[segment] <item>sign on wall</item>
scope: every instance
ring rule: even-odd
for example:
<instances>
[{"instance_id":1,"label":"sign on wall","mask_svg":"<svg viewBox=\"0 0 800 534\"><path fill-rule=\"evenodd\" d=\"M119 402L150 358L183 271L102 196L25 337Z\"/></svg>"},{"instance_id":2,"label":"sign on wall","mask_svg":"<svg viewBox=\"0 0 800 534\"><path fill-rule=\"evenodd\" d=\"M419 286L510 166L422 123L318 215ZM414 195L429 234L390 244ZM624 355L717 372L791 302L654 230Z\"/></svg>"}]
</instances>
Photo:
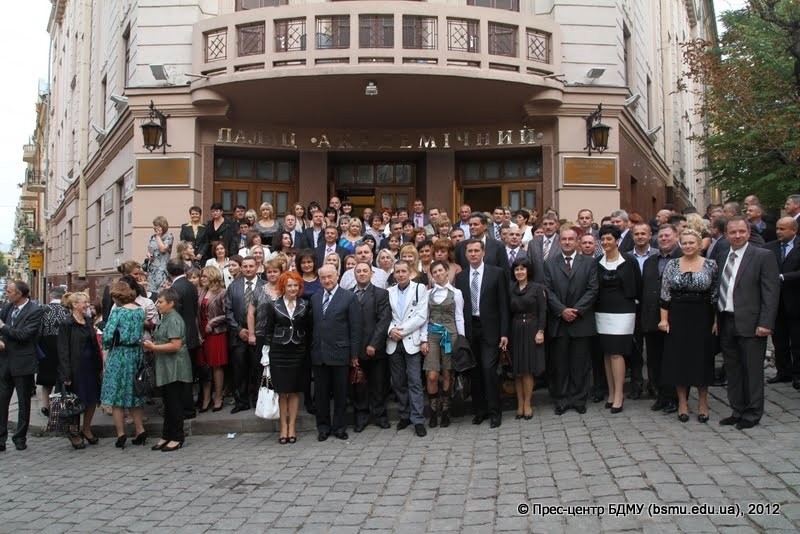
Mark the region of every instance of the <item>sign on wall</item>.
<instances>
[{"instance_id":1,"label":"sign on wall","mask_svg":"<svg viewBox=\"0 0 800 534\"><path fill-rule=\"evenodd\" d=\"M583 156L562 156L562 186L567 187L617 187L616 157Z\"/></svg>"},{"instance_id":2,"label":"sign on wall","mask_svg":"<svg viewBox=\"0 0 800 534\"><path fill-rule=\"evenodd\" d=\"M140 187L156 187L165 186L172 187L189 186L190 182L190 162L189 158L157 158L155 159L137 159L137 185Z\"/></svg>"}]
</instances>

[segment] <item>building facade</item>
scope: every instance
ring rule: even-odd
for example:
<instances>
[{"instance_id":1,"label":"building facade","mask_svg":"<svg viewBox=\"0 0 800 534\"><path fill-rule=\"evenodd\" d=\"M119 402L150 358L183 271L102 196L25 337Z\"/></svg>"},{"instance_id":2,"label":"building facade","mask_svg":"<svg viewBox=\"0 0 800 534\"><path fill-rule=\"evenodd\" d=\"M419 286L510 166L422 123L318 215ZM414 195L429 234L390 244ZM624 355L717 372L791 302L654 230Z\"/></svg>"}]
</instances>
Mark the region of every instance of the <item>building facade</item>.
<instances>
[{"instance_id":1,"label":"building facade","mask_svg":"<svg viewBox=\"0 0 800 534\"><path fill-rule=\"evenodd\" d=\"M680 44L695 37L717 38L711 0L515 0L383 1L189 0L183 2L119 0L54 1L48 28L51 36L51 70L47 134L42 146L46 196L48 278L53 283L70 283L81 277L94 284L107 282L123 259L144 259L155 216L166 215L174 231L188 218L188 207L220 201L229 213L237 203L253 208L268 200L281 215L296 202L323 201L334 195L353 200L354 206L401 207L419 198L454 215L462 202L484 211L497 206L555 208L568 219L587 206L599 216L621 207L649 215L664 205L704 207L707 197L701 159L688 136L702 128L689 92L676 90L681 71ZM144 147L141 125L148 120L150 103L166 116L167 145L151 152ZM587 149L587 117L601 107L602 123L611 127L607 150Z\"/></svg>"}]
</instances>

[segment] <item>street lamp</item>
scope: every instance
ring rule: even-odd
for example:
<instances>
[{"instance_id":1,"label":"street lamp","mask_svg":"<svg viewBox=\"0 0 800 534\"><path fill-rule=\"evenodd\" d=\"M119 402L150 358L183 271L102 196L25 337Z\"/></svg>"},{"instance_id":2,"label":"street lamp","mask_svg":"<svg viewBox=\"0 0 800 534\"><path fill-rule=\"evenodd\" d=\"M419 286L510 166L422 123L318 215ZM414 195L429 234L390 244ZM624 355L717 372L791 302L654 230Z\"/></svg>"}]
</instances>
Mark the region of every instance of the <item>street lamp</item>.
<instances>
[{"instance_id":1,"label":"street lamp","mask_svg":"<svg viewBox=\"0 0 800 534\"><path fill-rule=\"evenodd\" d=\"M588 149L588 154L590 157L593 149L601 153L607 149L608 145L609 134L611 127L601 123L602 117L602 104L598 104L597 109L586 117L586 133L587 141L584 150Z\"/></svg>"},{"instance_id":2,"label":"street lamp","mask_svg":"<svg viewBox=\"0 0 800 534\"><path fill-rule=\"evenodd\" d=\"M166 146L172 146L167 143L167 119L170 115L166 115L159 110L155 108L152 99L149 107L150 111L148 121L141 124L145 148L152 152L157 149L163 147L163 153L166 153Z\"/></svg>"}]
</instances>

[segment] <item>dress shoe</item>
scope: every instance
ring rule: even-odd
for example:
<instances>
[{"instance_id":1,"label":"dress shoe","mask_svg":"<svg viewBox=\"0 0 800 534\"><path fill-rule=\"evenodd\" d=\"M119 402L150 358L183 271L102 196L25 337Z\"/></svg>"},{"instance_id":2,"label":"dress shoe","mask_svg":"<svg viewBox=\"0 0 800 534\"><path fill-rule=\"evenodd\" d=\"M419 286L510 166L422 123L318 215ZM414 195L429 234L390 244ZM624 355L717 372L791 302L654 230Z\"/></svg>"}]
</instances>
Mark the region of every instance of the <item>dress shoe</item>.
<instances>
[{"instance_id":1,"label":"dress shoe","mask_svg":"<svg viewBox=\"0 0 800 534\"><path fill-rule=\"evenodd\" d=\"M606 402L604 406L605 409L610 409L613 405L613 403L611 402Z\"/></svg>"},{"instance_id":2,"label":"dress shoe","mask_svg":"<svg viewBox=\"0 0 800 534\"><path fill-rule=\"evenodd\" d=\"M418 437L425 437L427 434L427 432L424 424L415 424L414 426L415 432Z\"/></svg>"},{"instance_id":3,"label":"dress shoe","mask_svg":"<svg viewBox=\"0 0 800 534\"><path fill-rule=\"evenodd\" d=\"M678 420L683 423L684 423L688 422L689 418L689 415L686 413L682 413L678 415Z\"/></svg>"},{"instance_id":4,"label":"dress shoe","mask_svg":"<svg viewBox=\"0 0 800 534\"><path fill-rule=\"evenodd\" d=\"M235 407L231 410L231 414L235 414L241 412L241 411L245 411L250 409L249 405L245 405L241 404L239 405L235 405Z\"/></svg>"},{"instance_id":5,"label":"dress shoe","mask_svg":"<svg viewBox=\"0 0 800 534\"><path fill-rule=\"evenodd\" d=\"M564 414L567 410L567 408L562 406L556 406L555 410L554 408L554 413L559 416Z\"/></svg>"},{"instance_id":6,"label":"dress shoe","mask_svg":"<svg viewBox=\"0 0 800 534\"><path fill-rule=\"evenodd\" d=\"M118 436L118 437L115 443L115 447L118 448L123 449L125 448L125 444L127 440L127 436L125 435L121 435L123 436Z\"/></svg>"},{"instance_id":7,"label":"dress shoe","mask_svg":"<svg viewBox=\"0 0 800 534\"><path fill-rule=\"evenodd\" d=\"M88 436L83 432L79 433L83 439L84 438L90 445L96 445L99 443L99 439L95 436L90 437Z\"/></svg>"},{"instance_id":8,"label":"dress shoe","mask_svg":"<svg viewBox=\"0 0 800 534\"><path fill-rule=\"evenodd\" d=\"M411 422L409 419L401 419L397 424L397 430L402 430L410 426Z\"/></svg>"},{"instance_id":9,"label":"dress shoe","mask_svg":"<svg viewBox=\"0 0 800 534\"><path fill-rule=\"evenodd\" d=\"M391 426L389 422L384 420L377 422L377 426L382 429L387 429L391 428Z\"/></svg>"},{"instance_id":10,"label":"dress shoe","mask_svg":"<svg viewBox=\"0 0 800 534\"><path fill-rule=\"evenodd\" d=\"M26 442L22 441L17 441L19 442L14 442L15 447L17 451L22 451L27 449L27 445Z\"/></svg>"},{"instance_id":11,"label":"dress shoe","mask_svg":"<svg viewBox=\"0 0 800 534\"><path fill-rule=\"evenodd\" d=\"M758 421L753 421L741 419L736 425L736 429L741 430L752 428L759 424Z\"/></svg>"},{"instance_id":12,"label":"dress shoe","mask_svg":"<svg viewBox=\"0 0 800 534\"><path fill-rule=\"evenodd\" d=\"M792 387L796 390L800 390L800 379L794 379L792 383Z\"/></svg>"},{"instance_id":13,"label":"dress shoe","mask_svg":"<svg viewBox=\"0 0 800 534\"><path fill-rule=\"evenodd\" d=\"M518 414L515 415L515 420L518 420L523 419L523 414L518 413Z\"/></svg>"},{"instance_id":14,"label":"dress shoe","mask_svg":"<svg viewBox=\"0 0 800 534\"><path fill-rule=\"evenodd\" d=\"M348 436L347 432L342 431L342 432L335 433L333 434L337 439L342 440L348 440L349 438L349 434Z\"/></svg>"},{"instance_id":15,"label":"dress shoe","mask_svg":"<svg viewBox=\"0 0 800 534\"><path fill-rule=\"evenodd\" d=\"M731 416L723 419L719 421L719 425L724 426L730 426L735 425L740 422L741 419L739 417Z\"/></svg>"},{"instance_id":16,"label":"dress shoe","mask_svg":"<svg viewBox=\"0 0 800 534\"><path fill-rule=\"evenodd\" d=\"M776 375L775 377L767 379L766 382L768 384L787 383L792 381L791 377L782 376L780 375Z\"/></svg>"},{"instance_id":17,"label":"dress shoe","mask_svg":"<svg viewBox=\"0 0 800 534\"><path fill-rule=\"evenodd\" d=\"M585 414L587 410L585 405L579 405L581 406L576 406L575 409L578 414Z\"/></svg>"},{"instance_id":18,"label":"dress shoe","mask_svg":"<svg viewBox=\"0 0 800 534\"><path fill-rule=\"evenodd\" d=\"M366 425L367 424L358 424L353 427L354 432L358 433L362 432L365 429Z\"/></svg>"},{"instance_id":19,"label":"dress shoe","mask_svg":"<svg viewBox=\"0 0 800 534\"><path fill-rule=\"evenodd\" d=\"M445 412L446 413L443 413L441 418L440 425L442 428L446 428L450 426L450 420L449 413Z\"/></svg>"},{"instance_id":20,"label":"dress shoe","mask_svg":"<svg viewBox=\"0 0 800 534\"><path fill-rule=\"evenodd\" d=\"M157 443L151 447L151 450L154 451L159 451L169 442L167 441L162 441L158 443Z\"/></svg>"},{"instance_id":21,"label":"dress shoe","mask_svg":"<svg viewBox=\"0 0 800 534\"><path fill-rule=\"evenodd\" d=\"M146 431L139 434L134 438L130 441L134 445L145 445L147 437L147 433Z\"/></svg>"},{"instance_id":22,"label":"dress shoe","mask_svg":"<svg viewBox=\"0 0 800 534\"><path fill-rule=\"evenodd\" d=\"M438 418L436 413L434 412L431 416L429 422L430 429L431 428L435 428L437 427L439 423Z\"/></svg>"},{"instance_id":23,"label":"dress shoe","mask_svg":"<svg viewBox=\"0 0 800 534\"><path fill-rule=\"evenodd\" d=\"M705 424L708 422L709 418L710 417L706 414L701 414L698 414L697 419L699 423Z\"/></svg>"},{"instance_id":24,"label":"dress shoe","mask_svg":"<svg viewBox=\"0 0 800 534\"><path fill-rule=\"evenodd\" d=\"M475 415L472 420L472 424L475 425L479 425L486 419L486 415Z\"/></svg>"},{"instance_id":25,"label":"dress shoe","mask_svg":"<svg viewBox=\"0 0 800 534\"><path fill-rule=\"evenodd\" d=\"M222 410L223 409L223 405L222 404L219 406L214 406L211 411L214 412L218 412Z\"/></svg>"},{"instance_id":26,"label":"dress shoe","mask_svg":"<svg viewBox=\"0 0 800 534\"><path fill-rule=\"evenodd\" d=\"M167 445L165 445L161 448L161 452L172 452L182 448L183 442L184 441L178 441L177 444L171 447Z\"/></svg>"},{"instance_id":27,"label":"dress shoe","mask_svg":"<svg viewBox=\"0 0 800 534\"><path fill-rule=\"evenodd\" d=\"M501 426L501 417L499 416L495 416L491 418L490 424L490 428L495 429L493 428L497 428Z\"/></svg>"},{"instance_id":28,"label":"dress shoe","mask_svg":"<svg viewBox=\"0 0 800 534\"><path fill-rule=\"evenodd\" d=\"M660 400L656 400L656 402L651 405L650 409L653 411L660 411L664 409L666 405L666 401Z\"/></svg>"},{"instance_id":29,"label":"dress shoe","mask_svg":"<svg viewBox=\"0 0 800 534\"><path fill-rule=\"evenodd\" d=\"M318 435L318 441L321 442L326 441L330 435L330 432L320 432Z\"/></svg>"},{"instance_id":30,"label":"dress shoe","mask_svg":"<svg viewBox=\"0 0 800 534\"><path fill-rule=\"evenodd\" d=\"M671 414L677 412L678 408L677 403L669 401L670 402L667 402L662 410L663 414Z\"/></svg>"},{"instance_id":31,"label":"dress shoe","mask_svg":"<svg viewBox=\"0 0 800 534\"><path fill-rule=\"evenodd\" d=\"M622 405L618 407L616 407L612 406L610 409L610 413L615 414L619 413L623 411L623 405Z\"/></svg>"}]
</instances>

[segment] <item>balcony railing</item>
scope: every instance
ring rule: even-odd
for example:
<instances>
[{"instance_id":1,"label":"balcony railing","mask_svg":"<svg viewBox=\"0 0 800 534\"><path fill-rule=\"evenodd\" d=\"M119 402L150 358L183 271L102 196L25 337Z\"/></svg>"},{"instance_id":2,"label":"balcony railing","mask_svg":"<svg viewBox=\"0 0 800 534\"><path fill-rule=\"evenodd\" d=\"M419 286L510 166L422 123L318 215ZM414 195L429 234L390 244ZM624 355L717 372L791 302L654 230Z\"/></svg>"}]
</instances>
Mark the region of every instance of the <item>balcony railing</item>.
<instances>
[{"instance_id":1,"label":"balcony railing","mask_svg":"<svg viewBox=\"0 0 800 534\"><path fill-rule=\"evenodd\" d=\"M45 182L44 173L28 169L26 172L26 187L28 191L33 192L45 192Z\"/></svg>"},{"instance_id":2,"label":"balcony railing","mask_svg":"<svg viewBox=\"0 0 800 534\"><path fill-rule=\"evenodd\" d=\"M38 149L38 144L34 143L28 143L23 146L23 161L27 163L35 163L37 155Z\"/></svg>"}]
</instances>

